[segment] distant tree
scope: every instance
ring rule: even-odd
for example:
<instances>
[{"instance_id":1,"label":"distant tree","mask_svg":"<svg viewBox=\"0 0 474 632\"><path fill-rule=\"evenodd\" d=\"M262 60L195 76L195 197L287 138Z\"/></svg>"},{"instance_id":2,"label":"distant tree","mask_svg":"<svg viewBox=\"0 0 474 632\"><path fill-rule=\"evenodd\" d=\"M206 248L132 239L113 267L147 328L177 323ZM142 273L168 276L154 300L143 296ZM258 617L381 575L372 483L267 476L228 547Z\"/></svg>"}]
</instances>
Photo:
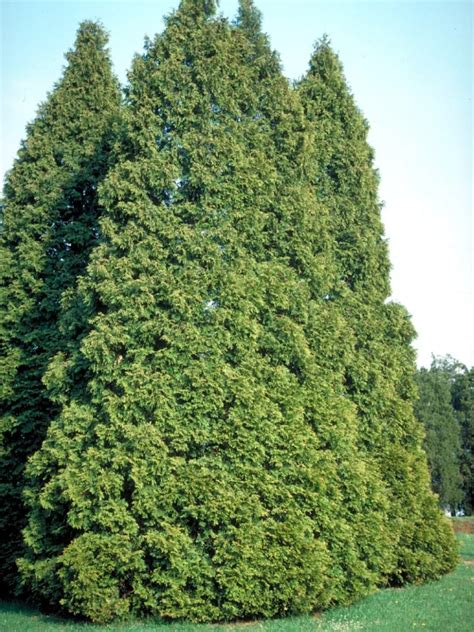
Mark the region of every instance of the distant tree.
<instances>
[{"instance_id":1,"label":"distant tree","mask_svg":"<svg viewBox=\"0 0 474 632\"><path fill-rule=\"evenodd\" d=\"M3 594L8 594L16 585L16 559L22 551L21 534L26 518L22 498L25 464L29 456L40 446L51 418L57 414L58 406L52 402L42 381L48 362L63 346L69 334L59 329L57 320L63 294L74 287L76 279L85 269L90 251L99 239L97 220L100 212L97 196L97 188L108 166L114 121L119 111L121 97L118 84L111 71L110 59L106 48L107 36L98 24L85 21L79 28L74 49L67 53L67 64L62 78L39 109L37 116L27 129L27 135L12 169L7 175L1 207L0 234L0 306L2 317L0 328L1 415L0 490L0 578Z\"/></svg>"},{"instance_id":2,"label":"distant tree","mask_svg":"<svg viewBox=\"0 0 474 632\"><path fill-rule=\"evenodd\" d=\"M418 376L420 395L416 408L417 414L424 424L427 434L425 443L430 465L434 489L439 494L441 504L451 510L461 509L470 516L473 509L473 446L474 424L474 368L470 369L450 356L434 358L430 369L420 369Z\"/></svg>"},{"instance_id":3,"label":"distant tree","mask_svg":"<svg viewBox=\"0 0 474 632\"><path fill-rule=\"evenodd\" d=\"M467 369L465 366L461 372L457 372L454 378L452 386L452 402L454 410L460 426L461 434L461 444L460 467L462 479L463 499L463 508L466 514L471 515L474 509L474 456L473 452L474 442L474 368Z\"/></svg>"},{"instance_id":4,"label":"distant tree","mask_svg":"<svg viewBox=\"0 0 474 632\"><path fill-rule=\"evenodd\" d=\"M452 404L452 388L454 384L454 366L440 359L433 359L430 369L422 368L418 371L417 380L419 391L419 398L416 403L415 410L417 416L424 425L426 434L425 444L431 476L433 490L438 494L441 506L453 514L459 509L463 501L462 480L460 470L461 440L460 425Z\"/></svg>"}]
</instances>

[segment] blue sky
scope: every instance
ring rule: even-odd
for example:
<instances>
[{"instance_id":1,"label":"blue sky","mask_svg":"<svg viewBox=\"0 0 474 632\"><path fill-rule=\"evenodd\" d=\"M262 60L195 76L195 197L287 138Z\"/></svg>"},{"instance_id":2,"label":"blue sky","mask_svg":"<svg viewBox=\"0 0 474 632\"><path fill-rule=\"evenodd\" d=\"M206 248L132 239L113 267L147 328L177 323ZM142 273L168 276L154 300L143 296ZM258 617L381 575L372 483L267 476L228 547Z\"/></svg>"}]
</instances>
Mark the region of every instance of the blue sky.
<instances>
[{"instance_id":1,"label":"blue sky","mask_svg":"<svg viewBox=\"0 0 474 632\"><path fill-rule=\"evenodd\" d=\"M469 2L383 1L256 0L264 15L264 28L281 56L286 76L297 79L305 72L315 39L327 32L344 65L346 74L357 101L371 125L370 139L381 176L380 198L384 201L383 219L391 248L393 298L404 304L412 315L419 338L415 341L419 365L429 365L431 354L450 354L468 365L474 365L474 303L472 189L472 51L473 5ZM1 1L1 128L0 177L9 169L25 132L25 124L33 118L37 107L60 77L66 52L73 44L78 23L83 19L100 19L108 31L115 71L123 83L133 54L142 50L144 34L152 36L163 28L162 16L177 6L179 0L121 1ZM238 0L221 0L220 9L227 17L235 15Z\"/></svg>"}]
</instances>

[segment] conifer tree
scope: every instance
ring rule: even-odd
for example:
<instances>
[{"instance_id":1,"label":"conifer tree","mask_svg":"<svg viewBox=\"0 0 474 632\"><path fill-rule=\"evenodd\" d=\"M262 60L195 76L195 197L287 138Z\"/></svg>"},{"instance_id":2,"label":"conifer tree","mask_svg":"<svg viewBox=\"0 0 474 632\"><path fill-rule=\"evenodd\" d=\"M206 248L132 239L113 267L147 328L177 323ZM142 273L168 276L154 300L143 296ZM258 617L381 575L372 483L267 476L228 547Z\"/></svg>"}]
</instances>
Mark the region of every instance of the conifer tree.
<instances>
[{"instance_id":1,"label":"conifer tree","mask_svg":"<svg viewBox=\"0 0 474 632\"><path fill-rule=\"evenodd\" d=\"M368 125L357 107L345 81L340 61L331 49L326 37L317 44L307 74L298 86L308 120L315 125L314 152L308 176L321 203L328 207L332 220L333 265L337 268L333 286L328 296L351 330L352 350L346 357L345 391L357 408L360 444L371 461L375 460L390 503L385 518L392 537L391 559L386 577L392 584L432 578L453 568L456 561L455 542L451 529L438 510L435 498L430 490L427 463L422 447L423 431L413 412L415 396L414 379L415 368L414 353L410 345L414 332L407 313L400 305L389 302L389 263L377 196L378 176L373 166L373 152L367 142Z\"/></svg>"},{"instance_id":2,"label":"conifer tree","mask_svg":"<svg viewBox=\"0 0 474 632\"><path fill-rule=\"evenodd\" d=\"M324 435L324 418L314 406L313 398L323 375L330 380L332 393L344 394L344 377L353 335L340 311L334 309L334 287L338 272L338 261L334 256L333 210L326 204L318 189L311 186L312 161L318 144L318 121L309 121L306 116L304 122L298 118L298 134L292 133L291 137L300 143L279 145L278 168L280 175L286 171L286 181L297 182L298 191L304 190L304 196L299 207L295 203L299 196L292 192L292 213L283 219L278 230L282 238L272 244L308 284L308 314L305 319L304 330L306 342L312 354L313 366L318 367L312 379L302 380L302 387L308 390L305 399L309 419L313 416L315 433ZM355 407L346 400L344 407L332 421L332 440L322 443L338 463L332 475L332 488L326 492L340 501L327 512L320 512L315 524L319 537L324 540L332 554L331 570L334 582L327 594L330 603L347 603L373 590L376 585L383 583L389 567L391 531L386 519L388 506L385 497L385 488L370 455L357 449L356 440L360 432ZM260 68L261 80L254 90L262 92L262 103L272 103L272 97L268 90L269 76L282 74L266 36L261 33L261 17L252 0L241 0L237 24L253 44L252 63ZM272 119L272 113L270 109L264 113L271 123L271 129L280 129L280 125ZM339 438L345 434L348 440L344 450ZM293 90L292 98L299 97ZM300 112L298 103L294 110Z\"/></svg>"},{"instance_id":3,"label":"conifer tree","mask_svg":"<svg viewBox=\"0 0 474 632\"><path fill-rule=\"evenodd\" d=\"M74 49L65 55L68 62L61 79L41 106L35 119L27 128L27 135L12 169L7 175L1 209L0 325L1 407L0 498L0 573L3 595L12 591L16 583L16 559L21 551L21 531L25 525L25 511L22 500L25 462L40 445L50 420L58 411L57 405L51 401L41 380L49 360L61 349L67 334L59 329L57 319L62 295L73 288L78 275L84 271L90 250L98 240L97 218L100 212L97 199L97 187L106 170L111 143L113 122L117 116L121 99L118 84L112 73L106 45L107 37L100 25L85 21L80 25Z\"/></svg>"},{"instance_id":4,"label":"conifer tree","mask_svg":"<svg viewBox=\"0 0 474 632\"><path fill-rule=\"evenodd\" d=\"M343 394L341 346L347 327L325 300L334 276L326 248L329 217L316 200L304 174L307 133L302 108L254 21L233 26L212 14L213 4L187 0L167 19L166 28L132 64L122 155L100 188L100 200L106 210L99 223L104 240L94 251L73 300L64 303L62 321L71 322L78 306L88 314L90 332L51 361L45 381L61 409L29 467L30 520L25 533L28 550L21 562L22 576L32 595L99 622L132 612L203 621L304 612L353 598L373 587L380 572L374 560L379 543L377 511L385 502L357 450L354 407ZM254 10L247 1L241 10Z\"/></svg>"}]
</instances>

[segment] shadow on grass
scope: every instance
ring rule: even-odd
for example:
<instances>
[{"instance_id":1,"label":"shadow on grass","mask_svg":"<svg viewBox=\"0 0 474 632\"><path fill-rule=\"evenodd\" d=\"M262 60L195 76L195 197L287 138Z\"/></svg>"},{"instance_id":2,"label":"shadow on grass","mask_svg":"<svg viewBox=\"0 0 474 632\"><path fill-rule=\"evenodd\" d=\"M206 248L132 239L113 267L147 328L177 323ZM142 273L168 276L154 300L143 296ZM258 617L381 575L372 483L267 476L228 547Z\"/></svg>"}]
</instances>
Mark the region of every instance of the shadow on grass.
<instances>
[{"instance_id":1,"label":"shadow on grass","mask_svg":"<svg viewBox=\"0 0 474 632\"><path fill-rule=\"evenodd\" d=\"M51 612L42 612L33 606L23 602L5 601L0 601L0 630L7 632L59 632L71 630L97 632L204 632L218 632L249 627L258 622L246 622L231 624L196 624L172 621L165 621L156 617L137 619L131 616L118 622L102 625L92 623L82 618Z\"/></svg>"},{"instance_id":2,"label":"shadow on grass","mask_svg":"<svg viewBox=\"0 0 474 632\"><path fill-rule=\"evenodd\" d=\"M0 615L15 615L19 619L28 620L35 623L61 626L66 627L80 626L81 627L87 626L92 629L98 627L86 623L85 621L71 617L66 619L58 614L41 612L35 607L24 602L6 601L0 601ZM0 625L2 622L0 617Z\"/></svg>"}]
</instances>

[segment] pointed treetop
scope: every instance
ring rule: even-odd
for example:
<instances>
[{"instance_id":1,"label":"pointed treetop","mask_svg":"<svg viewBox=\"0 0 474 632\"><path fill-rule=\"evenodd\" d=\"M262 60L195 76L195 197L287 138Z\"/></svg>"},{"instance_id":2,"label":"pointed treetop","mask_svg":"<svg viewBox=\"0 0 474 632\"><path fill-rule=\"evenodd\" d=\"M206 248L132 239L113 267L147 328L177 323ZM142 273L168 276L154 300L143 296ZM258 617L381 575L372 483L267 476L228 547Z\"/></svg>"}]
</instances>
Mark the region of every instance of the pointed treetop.
<instances>
[{"instance_id":1,"label":"pointed treetop","mask_svg":"<svg viewBox=\"0 0 474 632\"><path fill-rule=\"evenodd\" d=\"M239 0L239 6L236 23L240 27L253 35L257 34L261 31L262 21L262 16L260 11L256 7L253 0Z\"/></svg>"},{"instance_id":2,"label":"pointed treetop","mask_svg":"<svg viewBox=\"0 0 474 632\"><path fill-rule=\"evenodd\" d=\"M234 24L245 36L253 45L253 60L259 59L261 64L265 65L265 74L270 73L277 73L281 74L281 66L279 54L272 49L268 36L262 32L262 15L259 9L255 5L253 0L239 0L239 9Z\"/></svg>"},{"instance_id":3,"label":"pointed treetop","mask_svg":"<svg viewBox=\"0 0 474 632\"><path fill-rule=\"evenodd\" d=\"M217 10L218 0L181 0L179 7L179 12L186 13L195 17L210 17L215 14Z\"/></svg>"},{"instance_id":4,"label":"pointed treetop","mask_svg":"<svg viewBox=\"0 0 474 632\"><path fill-rule=\"evenodd\" d=\"M64 55L69 65L74 64L74 60L87 58L93 56L97 53L101 56L105 55L105 58L109 58L109 52L107 46L109 39L108 34L100 22L96 21L86 20L81 22L77 31L74 47Z\"/></svg>"},{"instance_id":5,"label":"pointed treetop","mask_svg":"<svg viewBox=\"0 0 474 632\"><path fill-rule=\"evenodd\" d=\"M310 62L309 74L316 73L321 74L323 77L332 74L343 74L343 66L338 56L332 48L329 36L325 34L316 42Z\"/></svg>"},{"instance_id":6,"label":"pointed treetop","mask_svg":"<svg viewBox=\"0 0 474 632\"><path fill-rule=\"evenodd\" d=\"M324 33L320 38L320 39L316 41L315 45L315 49L319 49L321 50L325 49L327 50L331 49L331 40L328 34Z\"/></svg>"},{"instance_id":7,"label":"pointed treetop","mask_svg":"<svg viewBox=\"0 0 474 632\"><path fill-rule=\"evenodd\" d=\"M100 22L86 20L80 23L76 36L75 47L78 50L83 47L94 46L98 49L102 49L108 42L108 35Z\"/></svg>"}]
</instances>

